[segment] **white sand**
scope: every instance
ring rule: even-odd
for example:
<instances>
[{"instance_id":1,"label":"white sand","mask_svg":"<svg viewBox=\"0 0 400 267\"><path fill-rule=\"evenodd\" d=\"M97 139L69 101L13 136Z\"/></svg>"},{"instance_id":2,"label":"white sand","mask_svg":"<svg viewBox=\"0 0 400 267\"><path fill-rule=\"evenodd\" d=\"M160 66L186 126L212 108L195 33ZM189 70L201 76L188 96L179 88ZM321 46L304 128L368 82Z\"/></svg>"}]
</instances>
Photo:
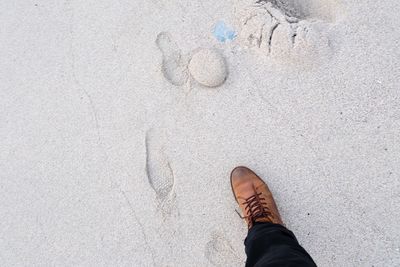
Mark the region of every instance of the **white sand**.
<instances>
[{"instance_id":1,"label":"white sand","mask_svg":"<svg viewBox=\"0 0 400 267\"><path fill-rule=\"evenodd\" d=\"M2 0L0 4L0 176L0 266L243 266L246 226L237 216L229 182L229 173L234 166L241 164L251 167L267 181L274 193L285 222L320 266L400 266L400 108L400 38L399 1L329 1L289 1L267 16L265 10L257 9L258 19L269 21L262 30L260 46L246 44L245 32L257 31L257 20L252 21L253 28L246 28L242 20L251 17L252 8L246 1L187 1L179 0L125 1L98 0L76 1L24 1ZM192 53L200 47L220 49L227 61L229 76L223 85L213 90L202 89L188 77L186 65ZM212 34L213 27L220 19L238 31L238 37L232 43L219 43ZM265 43L273 23L279 23L277 35ZM162 47L155 41L161 32L170 36ZM300 17L300 21L285 21L285 12Z\"/></svg>"},{"instance_id":2,"label":"white sand","mask_svg":"<svg viewBox=\"0 0 400 267\"><path fill-rule=\"evenodd\" d=\"M210 88L221 86L226 80L228 75L228 71L225 60L221 53L214 49L208 49L200 48L193 54L190 60L188 67L190 73L195 81L202 85L206 87L212 87Z\"/></svg>"}]
</instances>

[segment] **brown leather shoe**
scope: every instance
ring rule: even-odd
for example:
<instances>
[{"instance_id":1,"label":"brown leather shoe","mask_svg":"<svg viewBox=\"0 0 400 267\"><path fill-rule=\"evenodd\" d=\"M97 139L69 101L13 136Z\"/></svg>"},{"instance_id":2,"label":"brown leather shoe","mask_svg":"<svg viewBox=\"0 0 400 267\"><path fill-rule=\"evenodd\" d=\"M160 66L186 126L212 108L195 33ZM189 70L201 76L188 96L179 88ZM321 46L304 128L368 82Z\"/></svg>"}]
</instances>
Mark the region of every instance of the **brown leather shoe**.
<instances>
[{"instance_id":1,"label":"brown leather shoe","mask_svg":"<svg viewBox=\"0 0 400 267\"><path fill-rule=\"evenodd\" d=\"M246 220L249 230L255 222L267 222L284 225L272 195L266 183L250 169L246 167L241 166L234 169L231 174L231 184L233 193L242 211L243 217Z\"/></svg>"}]
</instances>

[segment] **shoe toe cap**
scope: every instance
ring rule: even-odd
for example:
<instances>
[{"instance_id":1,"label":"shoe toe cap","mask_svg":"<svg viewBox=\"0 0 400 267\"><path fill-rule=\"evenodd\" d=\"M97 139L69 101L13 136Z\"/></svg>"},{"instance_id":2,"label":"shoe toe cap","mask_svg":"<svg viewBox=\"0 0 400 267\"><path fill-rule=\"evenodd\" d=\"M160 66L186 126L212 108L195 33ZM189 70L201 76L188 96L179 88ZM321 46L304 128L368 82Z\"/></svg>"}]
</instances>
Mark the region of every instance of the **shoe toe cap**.
<instances>
[{"instance_id":1,"label":"shoe toe cap","mask_svg":"<svg viewBox=\"0 0 400 267\"><path fill-rule=\"evenodd\" d=\"M231 173L231 178L242 178L248 176L248 175L254 173L248 168L243 166L239 166L235 168L234 168Z\"/></svg>"}]
</instances>

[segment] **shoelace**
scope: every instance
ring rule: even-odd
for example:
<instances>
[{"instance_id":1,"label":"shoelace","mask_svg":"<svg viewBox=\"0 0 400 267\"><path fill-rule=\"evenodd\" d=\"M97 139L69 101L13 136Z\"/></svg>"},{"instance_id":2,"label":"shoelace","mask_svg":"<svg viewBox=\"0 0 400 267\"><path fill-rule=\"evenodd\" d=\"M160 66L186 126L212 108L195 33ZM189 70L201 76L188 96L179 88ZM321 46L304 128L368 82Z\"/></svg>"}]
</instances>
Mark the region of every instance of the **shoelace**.
<instances>
[{"instance_id":1,"label":"shoelace","mask_svg":"<svg viewBox=\"0 0 400 267\"><path fill-rule=\"evenodd\" d=\"M262 193L258 193L246 199L243 203L245 206L246 213L250 215L248 215L241 218L249 219L248 220L252 225L257 219L264 218L268 218L272 215L267 206L265 202L265 198L261 197L260 197Z\"/></svg>"}]
</instances>

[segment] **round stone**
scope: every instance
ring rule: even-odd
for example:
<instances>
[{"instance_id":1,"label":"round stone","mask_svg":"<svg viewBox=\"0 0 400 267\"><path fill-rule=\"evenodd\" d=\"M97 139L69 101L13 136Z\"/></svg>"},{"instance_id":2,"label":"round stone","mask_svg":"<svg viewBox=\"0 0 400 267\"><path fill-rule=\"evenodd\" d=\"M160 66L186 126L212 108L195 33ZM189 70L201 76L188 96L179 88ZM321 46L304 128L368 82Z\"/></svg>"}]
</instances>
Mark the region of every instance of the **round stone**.
<instances>
[{"instance_id":1,"label":"round stone","mask_svg":"<svg viewBox=\"0 0 400 267\"><path fill-rule=\"evenodd\" d=\"M223 84L227 78L228 72L225 59L217 50L213 49L198 49L194 54L191 59L189 65L189 71L192 76L198 83L207 87L217 87Z\"/></svg>"}]
</instances>

